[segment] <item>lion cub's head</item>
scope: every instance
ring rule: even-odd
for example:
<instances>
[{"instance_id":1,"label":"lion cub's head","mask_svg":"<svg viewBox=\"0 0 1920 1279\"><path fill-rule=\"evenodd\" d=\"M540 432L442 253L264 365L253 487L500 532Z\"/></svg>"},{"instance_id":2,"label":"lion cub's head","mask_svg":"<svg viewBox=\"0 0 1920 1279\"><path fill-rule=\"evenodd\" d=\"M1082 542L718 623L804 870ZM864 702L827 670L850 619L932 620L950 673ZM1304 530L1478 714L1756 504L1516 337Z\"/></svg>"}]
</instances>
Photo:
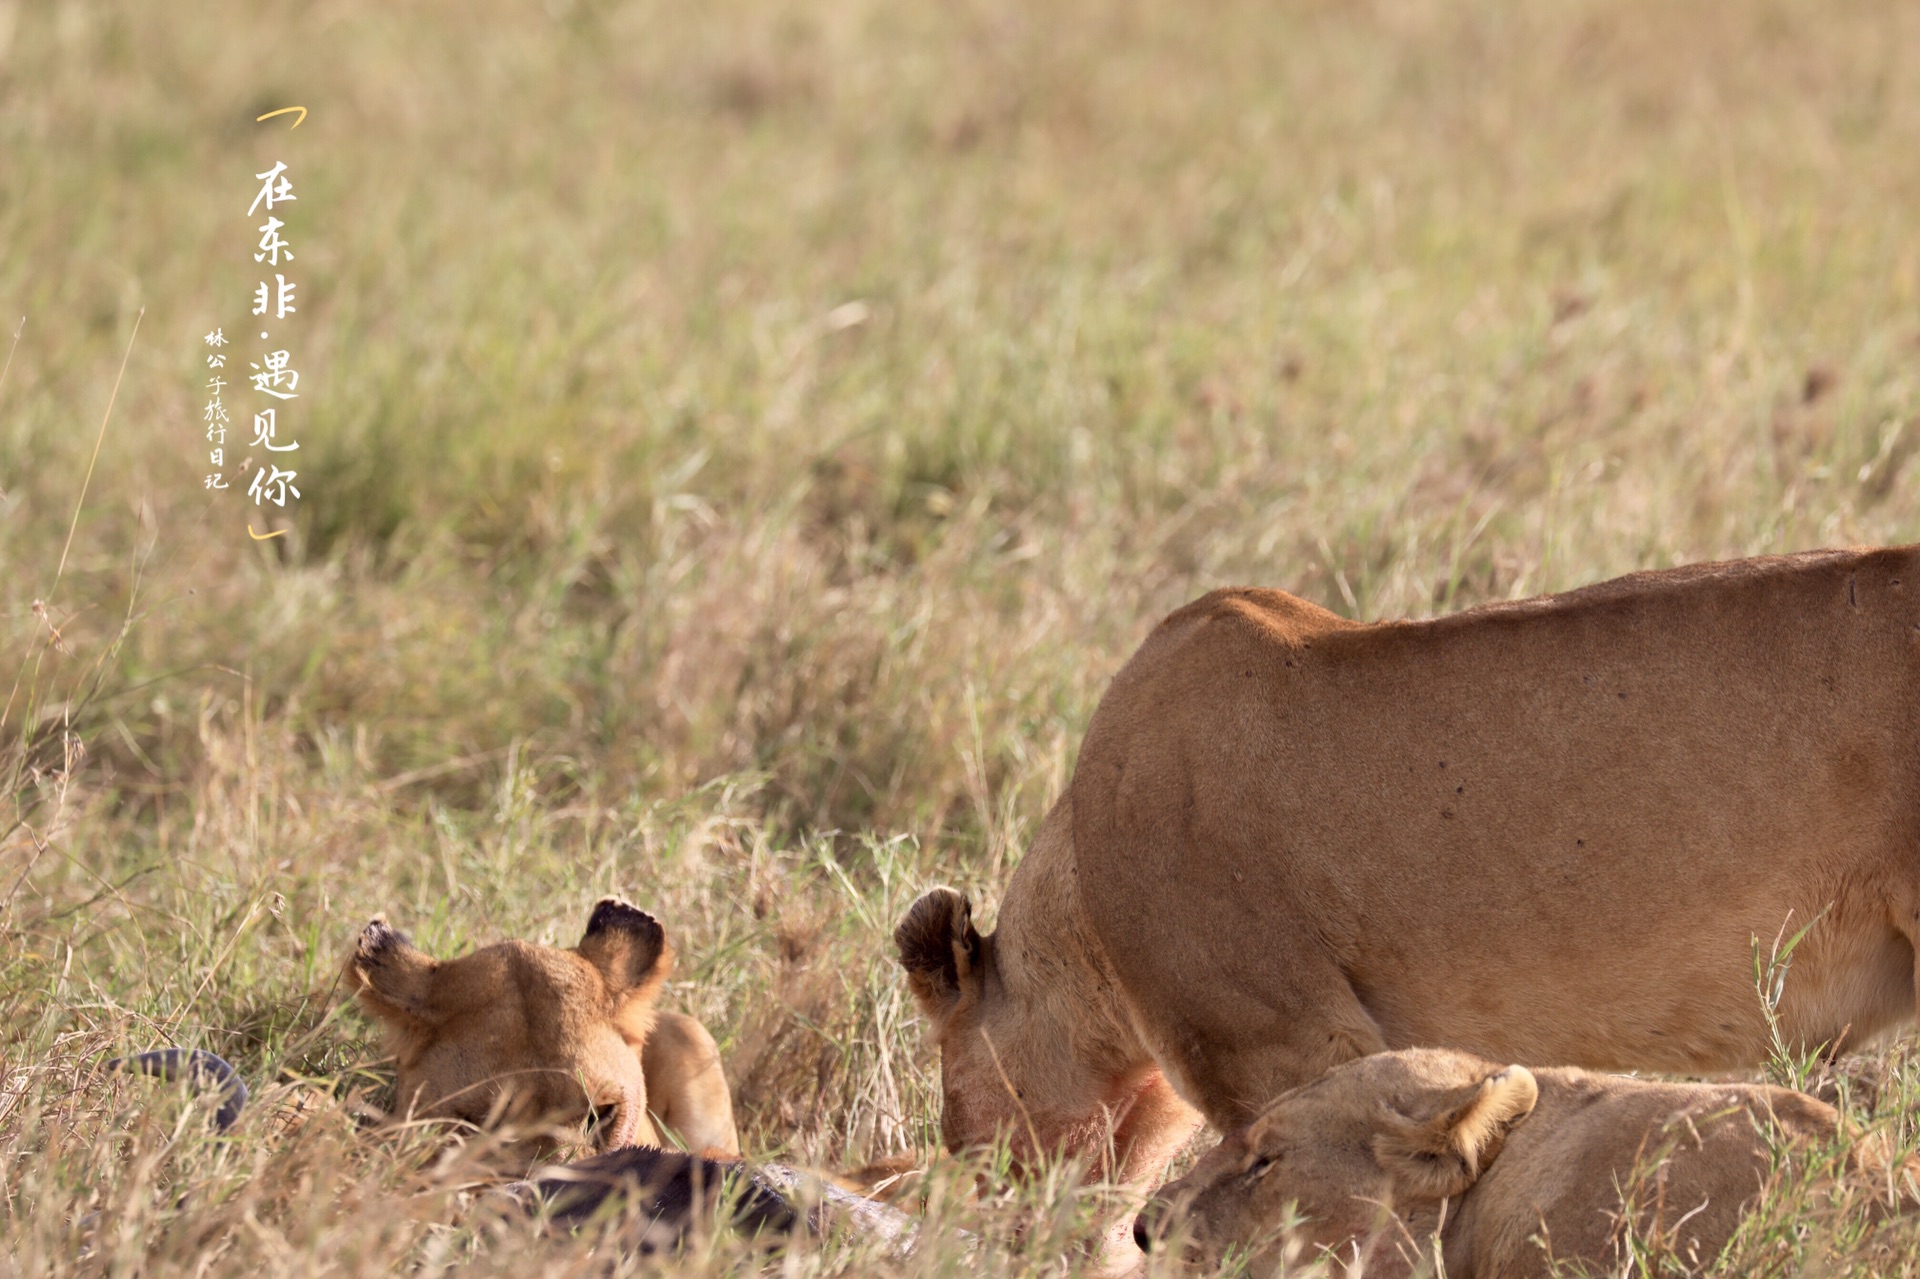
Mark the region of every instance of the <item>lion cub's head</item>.
<instances>
[{"instance_id":1,"label":"lion cub's head","mask_svg":"<svg viewBox=\"0 0 1920 1279\"><path fill-rule=\"evenodd\" d=\"M499 942L452 961L436 961L378 917L365 927L346 969L364 1009L381 1023L397 1062L395 1118L447 1118L483 1125L557 1125L579 1122L591 1111L612 1108L598 1138L602 1149L657 1142L649 1119L640 1051L654 1020L654 1002L671 969L671 951L663 928L650 914L614 897L593 906L580 944L569 950L518 941Z\"/></svg>"}]
</instances>

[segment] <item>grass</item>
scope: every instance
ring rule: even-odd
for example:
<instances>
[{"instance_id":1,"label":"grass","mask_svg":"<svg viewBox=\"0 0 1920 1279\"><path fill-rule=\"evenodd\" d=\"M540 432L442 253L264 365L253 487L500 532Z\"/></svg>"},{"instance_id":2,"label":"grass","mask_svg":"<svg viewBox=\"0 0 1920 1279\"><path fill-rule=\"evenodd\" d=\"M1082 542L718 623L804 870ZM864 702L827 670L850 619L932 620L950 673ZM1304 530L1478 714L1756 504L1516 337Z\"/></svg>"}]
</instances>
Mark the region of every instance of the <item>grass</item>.
<instances>
[{"instance_id":1,"label":"grass","mask_svg":"<svg viewBox=\"0 0 1920 1279\"><path fill-rule=\"evenodd\" d=\"M443 953L507 935L570 941L595 895L620 890L665 919L684 958L671 995L721 1038L751 1150L835 1166L934 1142L937 1078L885 940L902 906L930 881L958 882L990 905L1056 791L1103 683L1159 615L1214 584L1278 584L1356 617L1423 615L1693 559L1920 536L1908 461L1920 437L1920 12L1895 0L1521 4L965 3L134 4L0 6L0 328L26 321L0 391L0 682L16 686L0 735L0 1153L9 1273L288 1274L598 1268L588 1250L465 1225L427 1142L370 1140L339 1119L213 1143L175 1100L99 1074L102 1057L166 1040L215 1048L268 1092L379 1073L370 1030L332 985L350 938L379 910ZM248 324L251 175L282 159L293 170L301 311L285 332L302 368L300 502L284 539L250 542L241 500L201 489L202 333ZM1768 1201L1725 1274L1920 1270L1920 1244L1903 1234L1893 1261L1809 1208L1804 1177ZM1063 1184L952 1214L1018 1246L981 1263L937 1249L901 1270L1059 1273L1091 1209ZM1903 1044L1870 1059L1887 1082L1859 1117L1906 1138L1920 1073ZM877 1264L834 1246L789 1263L794 1273L866 1272ZM145 310L90 483L88 459L130 331ZM678 1268L707 1274L746 1263L722 1241ZM312 113L295 132L251 118L296 101Z\"/></svg>"}]
</instances>

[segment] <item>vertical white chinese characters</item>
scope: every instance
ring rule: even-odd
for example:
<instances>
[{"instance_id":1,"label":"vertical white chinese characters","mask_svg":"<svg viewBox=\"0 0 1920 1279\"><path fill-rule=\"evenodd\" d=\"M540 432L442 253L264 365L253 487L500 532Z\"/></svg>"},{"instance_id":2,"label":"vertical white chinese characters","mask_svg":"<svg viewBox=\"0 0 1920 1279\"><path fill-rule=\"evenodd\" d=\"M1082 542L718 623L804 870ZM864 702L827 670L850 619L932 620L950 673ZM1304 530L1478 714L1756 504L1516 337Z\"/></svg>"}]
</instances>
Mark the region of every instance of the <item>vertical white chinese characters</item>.
<instances>
[{"instance_id":1,"label":"vertical white chinese characters","mask_svg":"<svg viewBox=\"0 0 1920 1279\"><path fill-rule=\"evenodd\" d=\"M250 362L252 390L267 400L254 414L251 447L267 449L268 459L254 468L247 492L257 507L268 502L284 508L290 495L297 500L303 495L295 485L297 470L280 468L278 455L292 452L300 447L289 426L280 416L298 397L299 376L290 349L263 349L260 361ZM248 212L251 217L265 210L267 219L260 226L255 262L274 269L295 259L291 246L281 234L287 225L272 212L277 206L296 201L286 164L277 161L268 171L254 175L261 185ZM277 269L270 280L261 279L254 292L252 314L265 323L282 321L295 313L295 283ZM263 327L259 336L263 344L271 344L270 329Z\"/></svg>"},{"instance_id":2,"label":"vertical white chinese characters","mask_svg":"<svg viewBox=\"0 0 1920 1279\"><path fill-rule=\"evenodd\" d=\"M258 358L248 361L249 373L227 374L230 340L220 327L205 335L208 399L202 410L209 467L204 480L206 490L228 489L228 469L243 477L252 473L245 492L255 506L282 506L302 497L296 469L279 465L300 447L289 419L292 403L301 397L301 379L293 353L283 337L276 343L272 327L296 316L298 285L283 269L296 259L285 233L289 226L275 211L297 200L286 163L277 161L267 171L253 175L259 186L248 211L249 217L266 216L256 229L258 237L252 260L262 268L253 292L251 313L260 322ZM254 399L234 405L244 424L235 427L221 393L231 386L252 389ZM252 418L250 439L243 421L250 411ZM227 457L230 448L238 457L230 469ZM266 451L263 463L255 451Z\"/></svg>"}]
</instances>

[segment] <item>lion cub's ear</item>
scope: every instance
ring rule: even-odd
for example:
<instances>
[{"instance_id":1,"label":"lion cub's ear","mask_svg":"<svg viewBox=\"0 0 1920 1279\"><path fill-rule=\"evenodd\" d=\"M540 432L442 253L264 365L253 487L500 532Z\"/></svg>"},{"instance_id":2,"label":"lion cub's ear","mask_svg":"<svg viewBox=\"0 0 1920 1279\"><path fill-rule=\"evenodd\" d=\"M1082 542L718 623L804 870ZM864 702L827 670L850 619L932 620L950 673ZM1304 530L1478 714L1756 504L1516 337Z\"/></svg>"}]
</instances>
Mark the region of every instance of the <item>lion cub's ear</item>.
<instances>
[{"instance_id":1,"label":"lion cub's ear","mask_svg":"<svg viewBox=\"0 0 1920 1279\"><path fill-rule=\"evenodd\" d=\"M1538 1098L1538 1082L1524 1066L1512 1065L1472 1084L1422 1097L1407 1111L1385 1107L1381 1128L1373 1140L1374 1155L1392 1178L1397 1191L1412 1199L1440 1199L1460 1194L1470 1187L1498 1153L1510 1128L1533 1110Z\"/></svg>"},{"instance_id":2,"label":"lion cub's ear","mask_svg":"<svg viewBox=\"0 0 1920 1279\"><path fill-rule=\"evenodd\" d=\"M971 906L966 897L951 888L931 889L911 906L893 934L900 960L916 999L931 1016L945 1016L977 979L981 960L982 939L971 923Z\"/></svg>"},{"instance_id":3,"label":"lion cub's ear","mask_svg":"<svg viewBox=\"0 0 1920 1279\"><path fill-rule=\"evenodd\" d=\"M595 903L577 952L600 971L610 993L622 1002L655 995L671 971L672 956L663 927L652 915L617 897L607 897Z\"/></svg>"},{"instance_id":4,"label":"lion cub's ear","mask_svg":"<svg viewBox=\"0 0 1920 1279\"><path fill-rule=\"evenodd\" d=\"M362 931L347 965L348 975L366 1012L389 1025L408 1026L433 1023L437 1019L431 1000L432 977L439 964L413 946L407 937L389 926L384 916L376 916Z\"/></svg>"}]
</instances>

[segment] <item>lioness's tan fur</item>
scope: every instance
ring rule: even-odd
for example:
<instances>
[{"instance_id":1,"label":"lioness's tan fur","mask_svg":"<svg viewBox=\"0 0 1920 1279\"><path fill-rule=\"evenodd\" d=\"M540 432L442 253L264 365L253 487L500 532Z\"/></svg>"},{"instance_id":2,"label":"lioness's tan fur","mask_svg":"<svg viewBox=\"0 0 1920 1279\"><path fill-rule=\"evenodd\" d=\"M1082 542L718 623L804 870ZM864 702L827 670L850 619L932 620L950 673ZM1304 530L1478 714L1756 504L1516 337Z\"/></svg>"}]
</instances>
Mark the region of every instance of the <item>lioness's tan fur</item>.
<instances>
[{"instance_id":1,"label":"lioness's tan fur","mask_svg":"<svg viewBox=\"0 0 1920 1279\"><path fill-rule=\"evenodd\" d=\"M1521 1279L1549 1274L1553 1260L1577 1260L1614 1274L1628 1233L1691 1271L1711 1263L1732 1236L1744 1211L1773 1175L1776 1146L1835 1137L1839 1117L1831 1107L1801 1093L1762 1085L1665 1083L1565 1069L1502 1066L1458 1051L1421 1049L1376 1054L1341 1066L1281 1098L1157 1195L1135 1228L1142 1247L1183 1236L1193 1261L1216 1265L1229 1247L1252 1248L1269 1265L1287 1254L1305 1261L1324 1249L1349 1260L1359 1255L1370 1279L1410 1273L1418 1257L1430 1262L1436 1230L1450 1279ZM1285 1230L1290 1204L1303 1221Z\"/></svg>"},{"instance_id":2,"label":"lioness's tan fur","mask_svg":"<svg viewBox=\"0 0 1920 1279\"><path fill-rule=\"evenodd\" d=\"M1243 1125L1267 1099L1359 1054L1420 1043L1452 1045L1496 1059L1700 1072L1758 1062L1767 1040L1751 978L1752 946L1815 923L1796 955L1778 1014L1790 1042L1851 1046L1913 1016L1920 895L1920 551L1829 551L1675 569L1428 621L1362 625L1275 590L1216 591L1166 618L1116 677L1092 719L1070 788L1006 890L999 936L981 936L961 895L940 889L918 902L896 932L902 959L942 1046L948 1143L959 1147L1022 1131L1057 1150L1097 1150L1114 1105L1143 1097L1153 1118L1119 1132L1119 1165L1143 1176L1186 1121L1159 1093L1161 1075L1223 1131Z\"/></svg>"}]
</instances>

